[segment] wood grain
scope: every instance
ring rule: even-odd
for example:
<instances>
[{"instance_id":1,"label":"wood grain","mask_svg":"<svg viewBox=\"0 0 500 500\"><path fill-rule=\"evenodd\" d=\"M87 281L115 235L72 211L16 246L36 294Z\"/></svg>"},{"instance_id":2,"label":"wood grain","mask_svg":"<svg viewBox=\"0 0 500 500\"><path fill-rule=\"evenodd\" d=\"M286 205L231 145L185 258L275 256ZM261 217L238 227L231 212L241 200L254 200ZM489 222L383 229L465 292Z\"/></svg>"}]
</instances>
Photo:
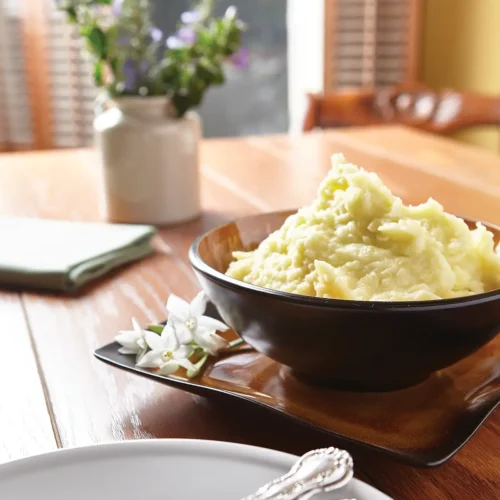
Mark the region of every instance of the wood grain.
<instances>
[{"instance_id":1,"label":"wood grain","mask_svg":"<svg viewBox=\"0 0 500 500\"><path fill-rule=\"evenodd\" d=\"M2 361L0 365L0 427L1 431L0 446L0 463L56 449L56 439L52 428L51 421L36 363L22 305L18 295L0 292L0 329L2 333Z\"/></svg>"},{"instance_id":2,"label":"wood grain","mask_svg":"<svg viewBox=\"0 0 500 500\"><path fill-rule=\"evenodd\" d=\"M116 272L72 298L24 292L22 296L57 433L63 446L80 445L111 440L150 437L191 437L242 442L298 453L322 444L321 436L300 426L240 404L195 397L111 368L93 359L92 350L112 339L118 329L129 327L131 315L143 323L164 318L164 304L170 292L190 299L198 289L187 261L187 251L194 237L219 223L251 213L297 207L311 201L330 164L331 153L343 151L348 159L378 173L394 192L409 202L416 203L432 196L441 201L447 210L500 223L500 158L450 141L397 127L313 133L300 138L284 136L207 140L202 145L202 197L204 212L200 219L184 225L162 228L156 241L158 252L155 256ZM0 215L20 215L77 220L100 220L99 173L95 152L76 151L7 154L0 156ZM356 457L360 470L382 489L397 499L446 498L495 498L500 487L499 446L500 417L497 411L457 457L437 470L418 470L394 464L375 456L361 455ZM13 439L0 444L0 453L7 457L55 447L46 411L44 431L30 448ZM26 324L18 314L14 294L7 294L11 328L26 334ZM29 357L33 381L27 381L30 387L41 387L34 359ZM17 391L0 400L15 408ZM11 411L9 422L22 411ZM0 424L6 419L0 412Z\"/></svg>"}]
</instances>

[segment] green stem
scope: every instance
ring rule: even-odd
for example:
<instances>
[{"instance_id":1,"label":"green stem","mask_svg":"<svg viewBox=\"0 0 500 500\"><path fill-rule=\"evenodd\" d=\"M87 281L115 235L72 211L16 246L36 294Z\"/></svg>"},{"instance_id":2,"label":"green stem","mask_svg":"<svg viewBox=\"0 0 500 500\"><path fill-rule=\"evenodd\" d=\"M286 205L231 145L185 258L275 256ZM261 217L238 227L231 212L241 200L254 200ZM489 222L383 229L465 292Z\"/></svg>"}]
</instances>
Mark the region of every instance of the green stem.
<instances>
[{"instance_id":1,"label":"green stem","mask_svg":"<svg viewBox=\"0 0 500 500\"><path fill-rule=\"evenodd\" d=\"M227 347L228 349L232 349L244 343L245 341L241 338L239 338L229 342Z\"/></svg>"},{"instance_id":2,"label":"green stem","mask_svg":"<svg viewBox=\"0 0 500 500\"><path fill-rule=\"evenodd\" d=\"M187 375L189 379L190 379L195 377L200 373L201 369L207 360L208 358L208 354L205 354L195 365L194 363L194 368L187 371Z\"/></svg>"}]
</instances>

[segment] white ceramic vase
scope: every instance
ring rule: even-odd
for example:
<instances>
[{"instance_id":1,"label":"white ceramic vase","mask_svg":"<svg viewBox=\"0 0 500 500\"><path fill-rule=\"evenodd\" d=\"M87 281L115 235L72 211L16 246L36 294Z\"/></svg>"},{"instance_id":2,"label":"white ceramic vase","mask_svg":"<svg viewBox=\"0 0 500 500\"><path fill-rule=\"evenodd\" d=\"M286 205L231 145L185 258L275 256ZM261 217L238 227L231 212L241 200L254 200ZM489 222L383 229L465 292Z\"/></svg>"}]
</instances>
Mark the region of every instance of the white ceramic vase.
<instances>
[{"instance_id":1,"label":"white ceramic vase","mask_svg":"<svg viewBox=\"0 0 500 500\"><path fill-rule=\"evenodd\" d=\"M98 114L94 121L96 144L101 154L103 178L103 203L106 219L113 222L164 225L186 221L197 217L200 212L198 152L201 133L200 119L196 112L188 112L183 118L175 118L165 97L125 97L116 100L108 109Z\"/></svg>"}]
</instances>

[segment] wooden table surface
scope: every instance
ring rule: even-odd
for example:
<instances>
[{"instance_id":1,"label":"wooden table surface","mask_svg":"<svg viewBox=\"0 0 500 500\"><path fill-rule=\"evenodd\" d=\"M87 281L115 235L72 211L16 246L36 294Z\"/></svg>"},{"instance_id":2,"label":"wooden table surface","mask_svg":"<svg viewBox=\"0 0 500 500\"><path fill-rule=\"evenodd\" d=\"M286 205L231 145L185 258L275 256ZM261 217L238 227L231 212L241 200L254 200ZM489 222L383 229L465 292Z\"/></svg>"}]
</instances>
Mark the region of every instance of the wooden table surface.
<instances>
[{"instance_id":1,"label":"wooden table surface","mask_svg":"<svg viewBox=\"0 0 500 500\"><path fill-rule=\"evenodd\" d=\"M0 364L0 463L66 446L79 446L106 441L147 438L201 438L247 443L300 454L325 443L317 433L258 408L249 408L236 401L212 401L176 390L107 366L93 358L92 350L112 340L118 329L129 328L131 315L144 323L163 319L165 301L171 291L190 300L199 289L187 260L187 248L197 234L224 221L257 212L297 207L310 202L330 165L331 153L342 151L350 161L380 174L384 182L408 203L419 203L431 196L440 201L447 210L500 224L500 156L471 147L401 127L380 127L320 132L300 137L281 136L207 140L202 145L201 165L203 214L199 221L160 230L157 255L117 272L72 298L28 292L0 291L0 325L3 355ZM80 220L99 220L97 153L76 150L0 155L0 216L26 216ZM500 412L496 411L457 456L437 469L414 469L374 455L356 456L358 476L400 500L443 499L500 499Z\"/></svg>"}]
</instances>

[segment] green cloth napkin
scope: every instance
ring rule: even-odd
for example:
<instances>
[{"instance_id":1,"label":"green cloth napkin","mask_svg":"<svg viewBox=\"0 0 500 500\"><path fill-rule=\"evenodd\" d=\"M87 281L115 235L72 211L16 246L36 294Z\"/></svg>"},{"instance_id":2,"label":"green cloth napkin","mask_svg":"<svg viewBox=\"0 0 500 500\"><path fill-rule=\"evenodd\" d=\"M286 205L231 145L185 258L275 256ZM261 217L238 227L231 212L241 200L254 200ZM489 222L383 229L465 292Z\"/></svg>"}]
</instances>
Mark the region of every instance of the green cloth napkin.
<instances>
[{"instance_id":1,"label":"green cloth napkin","mask_svg":"<svg viewBox=\"0 0 500 500\"><path fill-rule=\"evenodd\" d=\"M61 291L74 291L98 277L121 265L141 258L152 253L151 239L156 232L154 226L79 222L26 218L0 219L0 285L4 285Z\"/></svg>"}]
</instances>

